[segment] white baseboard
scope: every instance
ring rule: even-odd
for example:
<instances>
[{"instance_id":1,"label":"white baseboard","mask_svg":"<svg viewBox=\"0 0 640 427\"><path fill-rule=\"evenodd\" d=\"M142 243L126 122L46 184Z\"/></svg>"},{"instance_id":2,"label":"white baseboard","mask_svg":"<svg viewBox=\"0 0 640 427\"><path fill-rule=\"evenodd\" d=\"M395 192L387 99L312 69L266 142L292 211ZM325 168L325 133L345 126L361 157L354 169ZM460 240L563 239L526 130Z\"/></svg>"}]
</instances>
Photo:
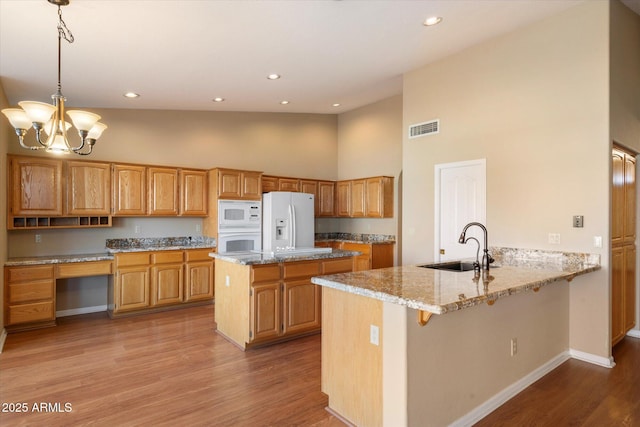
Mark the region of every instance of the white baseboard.
<instances>
[{"instance_id":1,"label":"white baseboard","mask_svg":"<svg viewBox=\"0 0 640 427\"><path fill-rule=\"evenodd\" d=\"M590 363L608 368L612 368L616 365L612 357L604 357L595 355L577 350L572 349L568 352L572 358L576 359Z\"/></svg>"},{"instance_id":2,"label":"white baseboard","mask_svg":"<svg viewBox=\"0 0 640 427\"><path fill-rule=\"evenodd\" d=\"M630 336L636 338L640 338L640 330L635 329L631 329L627 334L627 336Z\"/></svg>"},{"instance_id":3,"label":"white baseboard","mask_svg":"<svg viewBox=\"0 0 640 427\"><path fill-rule=\"evenodd\" d=\"M451 424L450 426L460 427L473 425L489 414L532 384L569 359L570 359L570 353L565 351L544 364L527 375L509 386Z\"/></svg>"},{"instance_id":4,"label":"white baseboard","mask_svg":"<svg viewBox=\"0 0 640 427\"><path fill-rule=\"evenodd\" d=\"M56 317L64 317L82 314L86 314L91 313L107 311L107 305L99 305L101 306L84 307L72 309L56 311Z\"/></svg>"},{"instance_id":5,"label":"white baseboard","mask_svg":"<svg viewBox=\"0 0 640 427\"><path fill-rule=\"evenodd\" d=\"M0 333L0 352L1 354L7 337L7 332L5 328L4 327Z\"/></svg>"}]
</instances>

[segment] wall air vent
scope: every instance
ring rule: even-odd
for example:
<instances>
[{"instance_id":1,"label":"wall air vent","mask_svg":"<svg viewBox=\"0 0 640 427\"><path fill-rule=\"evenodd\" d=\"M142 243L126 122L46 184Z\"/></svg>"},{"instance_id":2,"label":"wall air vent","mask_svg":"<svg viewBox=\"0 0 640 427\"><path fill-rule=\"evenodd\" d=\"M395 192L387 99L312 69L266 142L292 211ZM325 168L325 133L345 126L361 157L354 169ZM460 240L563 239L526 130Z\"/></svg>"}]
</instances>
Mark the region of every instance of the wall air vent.
<instances>
[{"instance_id":1,"label":"wall air vent","mask_svg":"<svg viewBox=\"0 0 640 427\"><path fill-rule=\"evenodd\" d=\"M435 134L439 133L439 119L433 120L409 126L409 139L411 139L427 135Z\"/></svg>"}]
</instances>

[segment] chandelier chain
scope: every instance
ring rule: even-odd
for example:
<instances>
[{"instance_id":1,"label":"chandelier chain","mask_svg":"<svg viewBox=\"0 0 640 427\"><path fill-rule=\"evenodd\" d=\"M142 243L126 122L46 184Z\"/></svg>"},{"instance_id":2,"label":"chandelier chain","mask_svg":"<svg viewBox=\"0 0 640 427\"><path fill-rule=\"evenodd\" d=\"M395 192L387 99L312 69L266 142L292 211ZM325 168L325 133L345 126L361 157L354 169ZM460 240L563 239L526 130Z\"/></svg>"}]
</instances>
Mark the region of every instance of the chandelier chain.
<instances>
[{"instance_id":1,"label":"chandelier chain","mask_svg":"<svg viewBox=\"0 0 640 427\"><path fill-rule=\"evenodd\" d=\"M74 37L73 35L62 18L62 11L60 6L58 6L58 12L59 20L58 29L59 35L67 41L67 42L72 43L74 42Z\"/></svg>"}]
</instances>

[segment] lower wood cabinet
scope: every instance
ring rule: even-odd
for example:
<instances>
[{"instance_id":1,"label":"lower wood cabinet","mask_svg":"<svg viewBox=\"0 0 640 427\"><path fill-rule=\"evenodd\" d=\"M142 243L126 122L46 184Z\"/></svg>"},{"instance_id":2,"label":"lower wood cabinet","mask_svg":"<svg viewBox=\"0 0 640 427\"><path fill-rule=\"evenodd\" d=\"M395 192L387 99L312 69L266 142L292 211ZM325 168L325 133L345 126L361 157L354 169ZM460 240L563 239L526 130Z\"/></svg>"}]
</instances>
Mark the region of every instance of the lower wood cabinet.
<instances>
[{"instance_id":1,"label":"lower wood cabinet","mask_svg":"<svg viewBox=\"0 0 640 427\"><path fill-rule=\"evenodd\" d=\"M218 332L222 334L243 349L253 346L278 342L317 332L321 330L321 288L311 282L311 277L327 274L351 271L353 266L351 257L333 259L296 261L262 265L241 265L221 260L217 260L215 281L216 291L216 323Z\"/></svg>"},{"instance_id":2,"label":"lower wood cabinet","mask_svg":"<svg viewBox=\"0 0 640 427\"><path fill-rule=\"evenodd\" d=\"M55 284L54 267L50 264L40 266L5 267L5 316L4 323L7 329L28 329L45 326L51 326L55 324Z\"/></svg>"},{"instance_id":3,"label":"lower wood cabinet","mask_svg":"<svg viewBox=\"0 0 640 427\"><path fill-rule=\"evenodd\" d=\"M353 257L353 271L360 271L380 268L393 267L394 263L394 243L367 243L336 241L323 241L314 243L316 247L330 247L334 249L339 249L351 251L357 251L362 254Z\"/></svg>"},{"instance_id":4,"label":"lower wood cabinet","mask_svg":"<svg viewBox=\"0 0 640 427\"><path fill-rule=\"evenodd\" d=\"M192 249L188 250L124 253L115 254L115 276L109 291L109 311L111 315L148 310L188 303L213 299L213 278L214 266L213 259L207 255L213 249Z\"/></svg>"}]
</instances>

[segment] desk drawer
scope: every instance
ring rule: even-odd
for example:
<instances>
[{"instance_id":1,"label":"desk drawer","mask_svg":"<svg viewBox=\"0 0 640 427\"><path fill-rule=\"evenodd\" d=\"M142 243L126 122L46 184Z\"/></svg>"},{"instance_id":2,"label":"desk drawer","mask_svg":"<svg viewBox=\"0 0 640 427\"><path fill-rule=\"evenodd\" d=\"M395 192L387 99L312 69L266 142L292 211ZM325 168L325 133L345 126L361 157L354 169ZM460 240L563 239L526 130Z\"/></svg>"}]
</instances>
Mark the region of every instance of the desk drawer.
<instances>
[{"instance_id":1,"label":"desk drawer","mask_svg":"<svg viewBox=\"0 0 640 427\"><path fill-rule=\"evenodd\" d=\"M49 320L55 320L55 314L54 305L53 301L45 301L36 303L16 305L10 305L8 308L8 323L9 325Z\"/></svg>"},{"instance_id":2,"label":"desk drawer","mask_svg":"<svg viewBox=\"0 0 640 427\"><path fill-rule=\"evenodd\" d=\"M84 262L60 264L56 266L56 278L66 278L81 277L103 275L108 275L112 274L112 261L93 261L91 262Z\"/></svg>"},{"instance_id":3,"label":"desk drawer","mask_svg":"<svg viewBox=\"0 0 640 427\"><path fill-rule=\"evenodd\" d=\"M8 291L7 301L11 304L21 303L31 301L45 300L47 299L51 300L54 296L54 280L43 280L41 281L36 281L21 283L9 283L7 287Z\"/></svg>"},{"instance_id":4,"label":"desk drawer","mask_svg":"<svg viewBox=\"0 0 640 427\"><path fill-rule=\"evenodd\" d=\"M38 266L11 267L7 268L7 281L11 283L46 279L53 279L54 275L54 269L53 265L47 265L43 266Z\"/></svg>"}]
</instances>

